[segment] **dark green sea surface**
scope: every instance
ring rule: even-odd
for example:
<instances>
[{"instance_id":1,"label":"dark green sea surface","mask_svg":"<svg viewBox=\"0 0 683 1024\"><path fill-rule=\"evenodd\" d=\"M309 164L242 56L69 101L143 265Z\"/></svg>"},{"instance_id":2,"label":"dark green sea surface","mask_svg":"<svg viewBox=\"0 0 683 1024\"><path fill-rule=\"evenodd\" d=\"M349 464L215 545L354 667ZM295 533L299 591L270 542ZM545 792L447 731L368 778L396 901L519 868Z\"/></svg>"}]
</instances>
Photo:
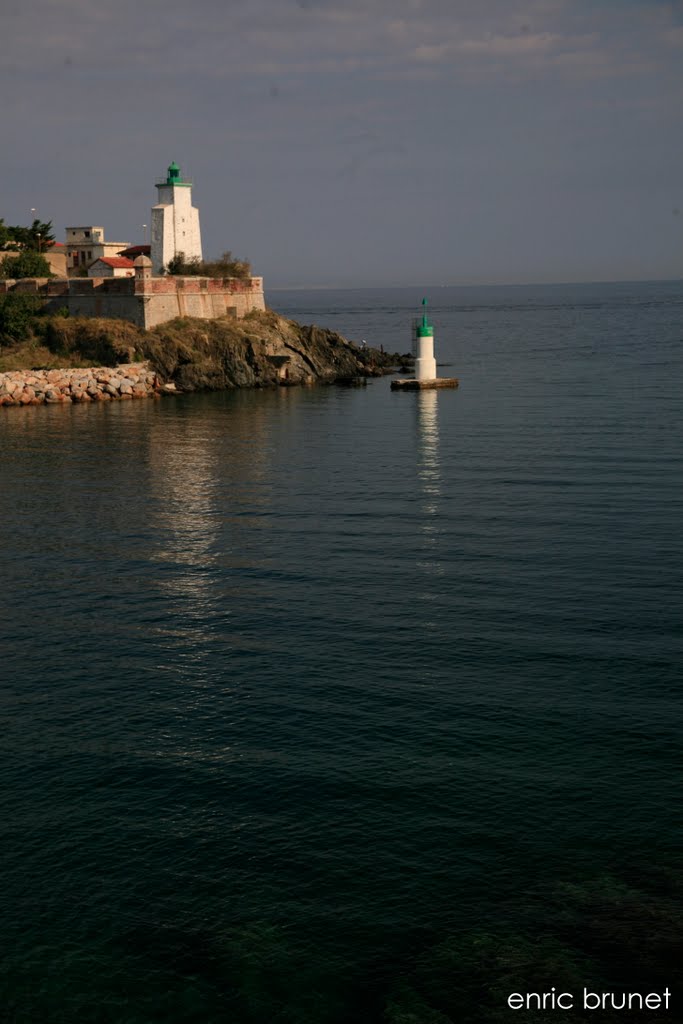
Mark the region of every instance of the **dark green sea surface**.
<instances>
[{"instance_id":1,"label":"dark green sea surface","mask_svg":"<svg viewBox=\"0 0 683 1024\"><path fill-rule=\"evenodd\" d=\"M322 1024L509 1020L505 995L543 985L614 984L647 991L674 981L682 919L675 900L680 862L680 695L683 637L683 284L436 290L431 296L438 359L462 384L453 392L391 393L387 377L359 389L327 387L187 396L155 402L0 410L0 710L2 730L0 788L0 1020L16 1022L203 1022ZM422 293L387 291L271 293L276 310L391 350L410 348L409 326Z\"/></svg>"}]
</instances>

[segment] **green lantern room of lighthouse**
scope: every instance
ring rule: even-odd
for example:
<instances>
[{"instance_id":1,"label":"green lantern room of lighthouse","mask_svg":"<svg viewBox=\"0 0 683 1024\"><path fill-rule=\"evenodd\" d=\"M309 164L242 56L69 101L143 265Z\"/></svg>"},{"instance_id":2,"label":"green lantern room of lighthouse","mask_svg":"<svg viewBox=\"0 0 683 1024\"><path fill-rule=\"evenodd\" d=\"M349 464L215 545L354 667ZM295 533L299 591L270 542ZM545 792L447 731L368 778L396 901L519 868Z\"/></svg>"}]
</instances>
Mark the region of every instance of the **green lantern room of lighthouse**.
<instances>
[{"instance_id":1,"label":"green lantern room of lighthouse","mask_svg":"<svg viewBox=\"0 0 683 1024\"><path fill-rule=\"evenodd\" d=\"M191 186L191 182L183 180L179 165L174 160L168 167L167 174L166 185L179 186Z\"/></svg>"},{"instance_id":2,"label":"green lantern room of lighthouse","mask_svg":"<svg viewBox=\"0 0 683 1024\"><path fill-rule=\"evenodd\" d=\"M427 301L425 297L422 300L423 313L421 322L417 324L416 331L417 337L433 337L434 330L433 325L430 324L427 317Z\"/></svg>"}]
</instances>

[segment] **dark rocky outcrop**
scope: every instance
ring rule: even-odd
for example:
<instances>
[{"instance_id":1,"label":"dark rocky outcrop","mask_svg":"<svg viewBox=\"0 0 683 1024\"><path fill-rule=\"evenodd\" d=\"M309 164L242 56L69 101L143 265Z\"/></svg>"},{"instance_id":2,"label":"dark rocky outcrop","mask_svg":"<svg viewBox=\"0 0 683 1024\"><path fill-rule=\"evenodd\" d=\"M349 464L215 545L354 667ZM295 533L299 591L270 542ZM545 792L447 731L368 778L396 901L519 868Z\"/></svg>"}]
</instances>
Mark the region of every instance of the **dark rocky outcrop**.
<instances>
[{"instance_id":1,"label":"dark rocky outcrop","mask_svg":"<svg viewBox=\"0 0 683 1024\"><path fill-rule=\"evenodd\" d=\"M307 383L313 381L331 382L379 376L387 366L401 361L401 357L387 355L371 349L361 349L334 332L318 326L304 326L269 311L263 313L253 313L241 320L176 320L151 330L143 339L141 352L164 380L174 382L181 390L211 390Z\"/></svg>"}]
</instances>

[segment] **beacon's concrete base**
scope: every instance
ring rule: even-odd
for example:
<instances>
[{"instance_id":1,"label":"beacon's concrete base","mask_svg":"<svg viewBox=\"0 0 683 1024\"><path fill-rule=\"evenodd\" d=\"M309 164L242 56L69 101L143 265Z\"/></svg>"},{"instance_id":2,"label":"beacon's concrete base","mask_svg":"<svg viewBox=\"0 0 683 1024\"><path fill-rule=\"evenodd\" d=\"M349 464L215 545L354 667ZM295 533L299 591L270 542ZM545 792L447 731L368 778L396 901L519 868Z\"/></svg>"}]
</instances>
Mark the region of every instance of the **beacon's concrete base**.
<instances>
[{"instance_id":1,"label":"beacon's concrete base","mask_svg":"<svg viewBox=\"0 0 683 1024\"><path fill-rule=\"evenodd\" d=\"M391 390L404 390L411 391L427 389L448 388L457 388L459 384L459 379L455 378L436 378L432 379L396 379L391 382Z\"/></svg>"}]
</instances>

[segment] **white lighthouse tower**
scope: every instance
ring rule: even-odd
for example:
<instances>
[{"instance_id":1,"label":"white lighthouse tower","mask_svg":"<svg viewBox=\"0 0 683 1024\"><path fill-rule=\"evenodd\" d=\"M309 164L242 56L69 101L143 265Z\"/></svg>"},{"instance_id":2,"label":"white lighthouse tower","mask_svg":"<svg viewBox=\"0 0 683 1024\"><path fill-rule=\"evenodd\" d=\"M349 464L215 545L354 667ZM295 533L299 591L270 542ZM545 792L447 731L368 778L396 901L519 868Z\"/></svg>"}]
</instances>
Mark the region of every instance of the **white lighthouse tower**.
<instances>
[{"instance_id":1,"label":"white lighthouse tower","mask_svg":"<svg viewBox=\"0 0 683 1024\"><path fill-rule=\"evenodd\" d=\"M422 298L423 313L421 323L416 324L416 344L415 379L419 381L426 380L435 380L437 376L437 368L434 353L434 328L427 320L426 309L427 299Z\"/></svg>"},{"instance_id":2,"label":"white lighthouse tower","mask_svg":"<svg viewBox=\"0 0 683 1024\"><path fill-rule=\"evenodd\" d=\"M151 232L151 249L152 271L153 275L160 275L170 260L179 253L183 253L187 259L195 257L202 258L201 242L198 210L192 206L192 182L184 181L178 164L173 162L169 165L166 179L157 182L158 202L152 209Z\"/></svg>"}]
</instances>

